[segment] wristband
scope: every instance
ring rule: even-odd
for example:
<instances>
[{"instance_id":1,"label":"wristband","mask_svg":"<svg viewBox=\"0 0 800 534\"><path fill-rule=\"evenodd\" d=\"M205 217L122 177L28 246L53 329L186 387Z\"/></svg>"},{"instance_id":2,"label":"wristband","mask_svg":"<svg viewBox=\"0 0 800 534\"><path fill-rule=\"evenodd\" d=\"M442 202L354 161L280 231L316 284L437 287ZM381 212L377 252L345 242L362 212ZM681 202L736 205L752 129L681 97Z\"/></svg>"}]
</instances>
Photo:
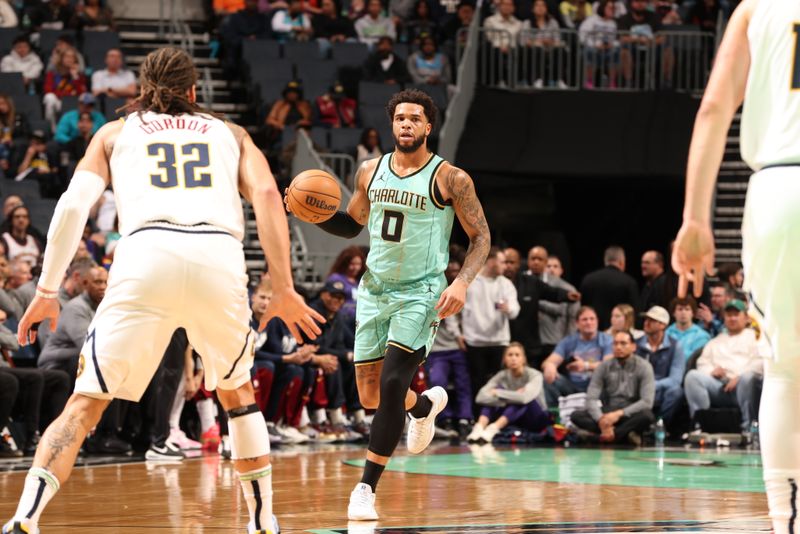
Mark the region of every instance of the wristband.
<instances>
[{"instance_id":1,"label":"wristband","mask_svg":"<svg viewBox=\"0 0 800 534\"><path fill-rule=\"evenodd\" d=\"M46 299L58 299L58 292L53 290L53 292L42 289L37 286L35 291L35 295L41 298Z\"/></svg>"}]
</instances>

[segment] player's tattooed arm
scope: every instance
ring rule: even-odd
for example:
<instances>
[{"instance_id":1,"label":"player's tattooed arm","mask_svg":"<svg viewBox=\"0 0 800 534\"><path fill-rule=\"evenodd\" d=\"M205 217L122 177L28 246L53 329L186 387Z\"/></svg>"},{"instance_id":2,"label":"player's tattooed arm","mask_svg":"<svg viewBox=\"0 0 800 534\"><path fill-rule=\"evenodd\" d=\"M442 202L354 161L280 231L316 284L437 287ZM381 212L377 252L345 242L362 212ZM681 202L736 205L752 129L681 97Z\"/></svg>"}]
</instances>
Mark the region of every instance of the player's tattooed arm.
<instances>
[{"instance_id":1,"label":"player's tattooed arm","mask_svg":"<svg viewBox=\"0 0 800 534\"><path fill-rule=\"evenodd\" d=\"M354 185L354 190L353 195L347 207L347 213L359 224L363 226L367 223L370 207L367 191L368 186L378 160L368 160L362 163L357 170L353 181Z\"/></svg>"},{"instance_id":2,"label":"player's tattooed arm","mask_svg":"<svg viewBox=\"0 0 800 534\"><path fill-rule=\"evenodd\" d=\"M468 284L472 282L484 265L489 252L491 240L489 228L480 202L476 194L473 181L467 173L457 167L451 166L445 176L445 186L457 215L462 226L469 237L470 243L460 272L457 277Z\"/></svg>"}]
</instances>

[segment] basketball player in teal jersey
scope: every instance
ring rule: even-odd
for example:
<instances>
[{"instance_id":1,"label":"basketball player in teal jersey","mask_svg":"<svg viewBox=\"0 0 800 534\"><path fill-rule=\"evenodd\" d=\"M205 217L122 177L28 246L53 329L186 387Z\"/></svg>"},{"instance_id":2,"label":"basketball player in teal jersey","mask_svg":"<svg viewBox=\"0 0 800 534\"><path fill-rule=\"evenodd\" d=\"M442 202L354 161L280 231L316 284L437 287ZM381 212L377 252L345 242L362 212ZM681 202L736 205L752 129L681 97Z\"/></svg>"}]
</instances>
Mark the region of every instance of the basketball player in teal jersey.
<instances>
[{"instance_id":1,"label":"basketball player in teal jersey","mask_svg":"<svg viewBox=\"0 0 800 534\"><path fill-rule=\"evenodd\" d=\"M330 233L347 238L356 236L365 224L370 234L370 249L367 261L367 268L358 290L355 351L356 379L361 402L365 408L377 408L372 425L366 463L361 481L352 492L348 509L349 520L376 520L375 491L378 481L403 432L406 412L412 417L407 437L408 451L415 454L422 452L433 438L435 417L447 404L447 395L443 388L435 387L419 395L409 390L413 376L430 349L439 321L460 311L464 305L467 288L484 264L490 247L489 229L471 178L427 149L427 139L433 128L437 110L430 96L418 90L405 90L393 96L387 106L395 140L395 151L364 163L357 172L354 193L346 212L339 212L319 226ZM471 240L461 272L448 288L444 275L449 259L449 240L455 214Z\"/></svg>"}]
</instances>

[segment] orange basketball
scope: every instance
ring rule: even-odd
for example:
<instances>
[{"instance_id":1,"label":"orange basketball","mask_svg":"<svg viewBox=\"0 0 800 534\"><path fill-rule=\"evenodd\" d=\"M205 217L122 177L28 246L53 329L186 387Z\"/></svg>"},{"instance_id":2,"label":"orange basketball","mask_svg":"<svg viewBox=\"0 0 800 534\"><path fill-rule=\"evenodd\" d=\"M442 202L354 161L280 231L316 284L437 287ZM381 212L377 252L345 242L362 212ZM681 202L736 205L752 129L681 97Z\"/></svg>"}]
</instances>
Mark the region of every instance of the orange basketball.
<instances>
[{"instance_id":1,"label":"orange basketball","mask_svg":"<svg viewBox=\"0 0 800 534\"><path fill-rule=\"evenodd\" d=\"M328 219L338 210L341 200L341 191L335 178L323 170L311 169L300 173L292 180L287 193L287 201L290 211L301 220L311 223L319 223Z\"/></svg>"}]
</instances>

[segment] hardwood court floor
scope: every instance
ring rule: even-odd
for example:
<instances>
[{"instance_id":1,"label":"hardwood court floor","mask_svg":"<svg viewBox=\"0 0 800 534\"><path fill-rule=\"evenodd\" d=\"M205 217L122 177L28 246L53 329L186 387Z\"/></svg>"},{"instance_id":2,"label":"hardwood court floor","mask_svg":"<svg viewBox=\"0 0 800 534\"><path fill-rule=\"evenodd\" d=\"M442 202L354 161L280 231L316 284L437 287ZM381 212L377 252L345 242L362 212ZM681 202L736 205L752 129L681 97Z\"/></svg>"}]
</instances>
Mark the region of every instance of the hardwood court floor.
<instances>
[{"instance_id":1,"label":"hardwood court floor","mask_svg":"<svg viewBox=\"0 0 800 534\"><path fill-rule=\"evenodd\" d=\"M378 510L382 517L376 529L349 530L353 532L549 532L768 532L759 456L737 452L570 449L466 447L443 446L421 456L395 458L384 475L378 490ZM136 463L78 468L47 509L40 525L44 533L193 533L246 532L246 510L232 464L213 454L172 465ZM275 508L284 532L348 533L345 513L350 491L359 478L363 448L349 446L273 451ZM3 472L0 465L0 519L13 514L25 472Z\"/></svg>"}]
</instances>

